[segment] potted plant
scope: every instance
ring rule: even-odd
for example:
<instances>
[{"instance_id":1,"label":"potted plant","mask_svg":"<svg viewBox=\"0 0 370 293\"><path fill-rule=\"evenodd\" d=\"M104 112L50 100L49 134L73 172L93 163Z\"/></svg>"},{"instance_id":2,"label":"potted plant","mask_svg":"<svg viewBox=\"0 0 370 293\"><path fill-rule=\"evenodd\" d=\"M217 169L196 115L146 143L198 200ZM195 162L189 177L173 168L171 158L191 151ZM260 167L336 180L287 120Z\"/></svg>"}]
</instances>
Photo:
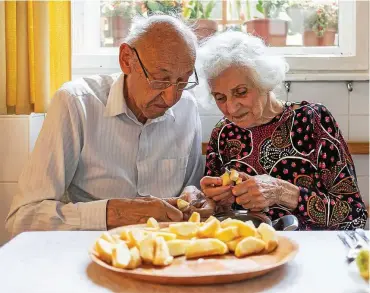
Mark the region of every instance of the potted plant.
<instances>
[{"instance_id":1,"label":"potted plant","mask_svg":"<svg viewBox=\"0 0 370 293\"><path fill-rule=\"evenodd\" d=\"M194 23L194 31L197 36L199 41L203 40L209 37L214 34L218 31L218 25L216 21L210 19L211 13L214 8L217 2L213 0L205 4L204 1L194 0L189 1L184 1L183 14L184 17Z\"/></svg>"},{"instance_id":2,"label":"potted plant","mask_svg":"<svg viewBox=\"0 0 370 293\"><path fill-rule=\"evenodd\" d=\"M286 42L288 31L288 23L290 19L285 10L289 7L289 0L271 0L267 1L259 0L256 5L256 10L261 13L265 17L261 18L258 18L246 21L245 23L247 27L247 32L260 37L265 40L266 45L279 46L286 46Z\"/></svg>"},{"instance_id":3,"label":"potted plant","mask_svg":"<svg viewBox=\"0 0 370 293\"><path fill-rule=\"evenodd\" d=\"M135 0L126 0L122 1L103 1L101 11L102 16L106 18L111 28L112 32L113 42L113 46L119 46L127 35L131 24L131 18L135 15L136 11L135 7L136 5Z\"/></svg>"},{"instance_id":4,"label":"potted plant","mask_svg":"<svg viewBox=\"0 0 370 293\"><path fill-rule=\"evenodd\" d=\"M304 10L305 12L304 22L304 26L305 30L303 36L303 42L304 46L333 46L335 41L335 36L337 32L338 28L338 7L334 4L330 5L326 5L314 3L308 3Z\"/></svg>"},{"instance_id":5,"label":"potted plant","mask_svg":"<svg viewBox=\"0 0 370 293\"><path fill-rule=\"evenodd\" d=\"M141 1L141 13L143 16L147 16L153 14L160 14L177 15L181 15L182 11L182 5L181 1L159 0L149 0L147 1Z\"/></svg>"}]
</instances>

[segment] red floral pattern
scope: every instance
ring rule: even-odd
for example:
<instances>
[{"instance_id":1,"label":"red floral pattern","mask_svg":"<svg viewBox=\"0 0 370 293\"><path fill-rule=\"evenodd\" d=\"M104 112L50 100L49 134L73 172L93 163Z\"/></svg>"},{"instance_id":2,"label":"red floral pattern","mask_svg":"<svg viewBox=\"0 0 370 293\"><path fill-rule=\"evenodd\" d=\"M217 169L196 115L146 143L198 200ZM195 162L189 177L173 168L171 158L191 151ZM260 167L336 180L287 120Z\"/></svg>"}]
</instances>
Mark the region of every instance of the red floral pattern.
<instances>
[{"instance_id":1,"label":"red floral pattern","mask_svg":"<svg viewBox=\"0 0 370 293\"><path fill-rule=\"evenodd\" d=\"M305 102L298 104L298 108L293 109L294 103L287 103L283 113L266 124L248 129L239 127L225 118L221 119L213 130L207 149L205 176L219 176L225 172L225 167L237 169L250 175L265 174L290 182L300 188L299 204L295 210L290 210L282 206L274 206L265 214L273 220L288 214L296 215L300 223L299 230L330 230L364 228L368 216L358 188L354 164L345 141L334 118L324 105ZM243 209L240 205L234 204L234 208Z\"/></svg>"}]
</instances>

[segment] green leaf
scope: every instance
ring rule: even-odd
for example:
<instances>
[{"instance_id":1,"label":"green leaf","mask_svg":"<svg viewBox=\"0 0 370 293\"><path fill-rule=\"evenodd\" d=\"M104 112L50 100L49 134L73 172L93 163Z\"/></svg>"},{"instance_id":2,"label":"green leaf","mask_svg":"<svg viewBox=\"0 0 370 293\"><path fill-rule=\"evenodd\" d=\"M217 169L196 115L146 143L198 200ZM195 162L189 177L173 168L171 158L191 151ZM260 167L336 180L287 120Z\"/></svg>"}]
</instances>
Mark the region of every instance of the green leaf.
<instances>
[{"instance_id":1,"label":"green leaf","mask_svg":"<svg viewBox=\"0 0 370 293\"><path fill-rule=\"evenodd\" d=\"M197 17L198 19L202 19L204 15L203 6L201 2L200 1L196 1L197 3Z\"/></svg>"},{"instance_id":2,"label":"green leaf","mask_svg":"<svg viewBox=\"0 0 370 293\"><path fill-rule=\"evenodd\" d=\"M249 0L246 0L246 20L250 20L251 18L251 11L250 4Z\"/></svg>"},{"instance_id":3,"label":"green leaf","mask_svg":"<svg viewBox=\"0 0 370 293\"><path fill-rule=\"evenodd\" d=\"M256 3L256 7L257 11L258 11L263 14L264 14L263 1L261 0L259 0L257 4Z\"/></svg>"},{"instance_id":4,"label":"green leaf","mask_svg":"<svg viewBox=\"0 0 370 293\"><path fill-rule=\"evenodd\" d=\"M237 0L235 1L236 3L236 8L239 15L237 16L240 17L241 7L241 0Z\"/></svg>"},{"instance_id":5,"label":"green leaf","mask_svg":"<svg viewBox=\"0 0 370 293\"><path fill-rule=\"evenodd\" d=\"M187 3L187 4L183 9L183 14L186 19L190 19L194 18L192 16L194 12L194 9L195 5L193 0L192 0Z\"/></svg>"},{"instance_id":6,"label":"green leaf","mask_svg":"<svg viewBox=\"0 0 370 293\"><path fill-rule=\"evenodd\" d=\"M205 19L209 19L210 15L212 11L216 5L215 1L210 1L207 5L204 13L204 17Z\"/></svg>"},{"instance_id":7,"label":"green leaf","mask_svg":"<svg viewBox=\"0 0 370 293\"><path fill-rule=\"evenodd\" d=\"M148 8L151 12L154 12L161 11L161 5L156 1L152 0L148 0L146 4Z\"/></svg>"}]
</instances>

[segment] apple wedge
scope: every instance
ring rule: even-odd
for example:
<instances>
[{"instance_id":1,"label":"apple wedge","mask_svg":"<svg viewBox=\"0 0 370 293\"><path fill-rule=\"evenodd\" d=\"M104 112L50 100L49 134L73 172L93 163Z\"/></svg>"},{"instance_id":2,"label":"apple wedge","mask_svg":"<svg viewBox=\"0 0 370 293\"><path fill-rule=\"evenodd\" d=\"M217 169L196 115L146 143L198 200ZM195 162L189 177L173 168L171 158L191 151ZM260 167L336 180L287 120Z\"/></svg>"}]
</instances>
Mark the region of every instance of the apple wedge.
<instances>
[{"instance_id":1,"label":"apple wedge","mask_svg":"<svg viewBox=\"0 0 370 293\"><path fill-rule=\"evenodd\" d=\"M262 240L255 237L246 237L237 244L235 251L235 256L239 258L239 257L243 257L249 255L258 253L264 250L265 246L265 242Z\"/></svg>"},{"instance_id":2,"label":"apple wedge","mask_svg":"<svg viewBox=\"0 0 370 293\"><path fill-rule=\"evenodd\" d=\"M217 239L211 238L207 238L209 239L198 239L192 240L186 248L185 253L186 259L203 257L217 255L222 255L227 253L228 251L227 245L221 241Z\"/></svg>"}]
</instances>

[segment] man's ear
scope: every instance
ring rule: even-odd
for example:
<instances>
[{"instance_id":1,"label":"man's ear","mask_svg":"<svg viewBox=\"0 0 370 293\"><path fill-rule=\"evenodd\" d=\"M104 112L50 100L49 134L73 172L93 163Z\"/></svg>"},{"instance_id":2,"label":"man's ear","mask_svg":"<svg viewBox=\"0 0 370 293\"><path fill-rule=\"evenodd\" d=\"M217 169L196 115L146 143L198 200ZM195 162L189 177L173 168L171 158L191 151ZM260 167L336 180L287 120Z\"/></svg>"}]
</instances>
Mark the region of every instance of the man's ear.
<instances>
[{"instance_id":1,"label":"man's ear","mask_svg":"<svg viewBox=\"0 0 370 293\"><path fill-rule=\"evenodd\" d=\"M132 69L131 70L132 66L133 54L131 47L128 44L124 43L120 45L119 60L120 65L121 69L125 75L129 75L131 73Z\"/></svg>"}]
</instances>

